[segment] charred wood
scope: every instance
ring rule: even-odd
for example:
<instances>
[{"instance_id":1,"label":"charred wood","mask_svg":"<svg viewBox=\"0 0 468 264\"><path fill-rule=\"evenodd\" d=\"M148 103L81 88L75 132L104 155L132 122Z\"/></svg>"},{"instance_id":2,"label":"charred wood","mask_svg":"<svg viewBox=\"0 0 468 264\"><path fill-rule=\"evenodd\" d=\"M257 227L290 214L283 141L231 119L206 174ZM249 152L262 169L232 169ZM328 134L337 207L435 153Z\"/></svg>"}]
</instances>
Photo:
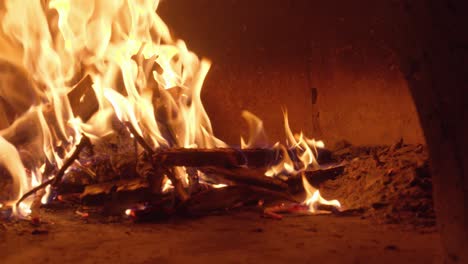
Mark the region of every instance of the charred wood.
<instances>
[{"instance_id":1,"label":"charred wood","mask_svg":"<svg viewBox=\"0 0 468 264\"><path fill-rule=\"evenodd\" d=\"M158 151L153 155L153 162L158 163L163 163L167 166L179 166L198 167L213 166L226 168L244 166L255 168L264 167L268 167L281 161L283 154L281 150L264 148L252 149L219 148L213 149L190 149L181 148L177 149L166 149ZM318 149L318 163L326 163L332 161L331 153L330 151L323 149ZM293 161L298 161L295 152L289 149L288 153Z\"/></svg>"},{"instance_id":2,"label":"charred wood","mask_svg":"<svg viewBox=\"0 0 468 264\"><path fill-rule=\"evenodd\" d=\"M344 172L345 166L343 163L336 165L331 165L327 167L323 167L319 169L312 169L304 171L304 173L309 183L313 186L317 188L324 182L328 180L333 180ZM296 193L303 190L302 183L301 174L293 175L288 177L287 182L289 189L292 193Z\"/></svg>"},{"instance_id":3,"label":"charred wood","mask_svg":"<svg viewBox=\"0 0 468 264\"><path fill-rule=\"evenodd\" d=\"M92 78L87 74L84 78L79 81L73 89L69 92L67 96L74 114L77 116L81 117L82 120L86 122L98 109L98 102L94 91L92 88Z\"/></svg>"},{"instance_id":4,"label":"charred wood","mask_svg":"<svg viewBox=\"0 0 468 264\"><path fill-rule=\"evenodd\" d=\"M200 167L212 166L228 168L231 167L245 166L254 167L263 167L268 166L271 162L276 160L275 157L279 155L279 151L271 149L252 149L240 150L232 148L202 149L187 149L181 148L179 149L174 149L160 150L153 155L153 163L158 164L158 163L163 164L166 166L177 166Z\"/></svg>"},{"instance_id":5,"label":"charred wood","mask_svg":"<svg viewBox=\"0 0 468 264\"><path fill-rule=\"evenodd\" d=\"M236 168L228 168L230 169L219 167L207 167L202 169L204 173L208 175L213 174L227 179L234 182L244 184L263 187L267 189L276 190L287 190L288 186L285 182L277 178L269 177L264 175L265 171L261 169L251 169L242 167Z\"/></svg>"},{"instance_id":6,"label":"charred wood","mask_svg":"<svg viewBox=\"0 0 468 264\"><path fill-rule=\"evenodd\" d=\"M169 179L172 183L174 187L175 192L177 196L182 202L187 201L190 197L186 190L185 189L183 184L181 180L174 170L174 168L166 168L168 169L164 169L164 173Z\"/></svg>"},{"instance_id":7,"label":"charred wood","mask_svg":"<svg viewBox=\"0 0 468 264\"><path fill-rule=\"evenodd\" d=\"M139 178L129 179L96 184L86 186L82 194L80 195L81 201L84 204L91 205L102 204L103 202L115 199L118 201L141 201L150 200L150 192L149 188L148 183L145 179Z\"/></svg>"}]
</instances>

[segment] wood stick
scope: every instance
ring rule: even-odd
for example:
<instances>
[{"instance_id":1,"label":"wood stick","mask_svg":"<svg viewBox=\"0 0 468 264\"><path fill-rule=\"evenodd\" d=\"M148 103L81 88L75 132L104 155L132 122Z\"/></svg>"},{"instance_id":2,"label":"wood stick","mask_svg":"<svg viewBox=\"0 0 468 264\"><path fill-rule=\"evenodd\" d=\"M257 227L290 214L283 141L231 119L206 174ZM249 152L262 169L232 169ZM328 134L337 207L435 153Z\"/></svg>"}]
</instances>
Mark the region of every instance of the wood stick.
<instances>
[{"instance_id":1,"label":"wood stick","mask_svg":"<svg viewBox=\"0 0 468 264\"><path fill-rule=\"evenodd\" d=\"M214 166L227 168L232 167L246 166L251 167L264 167L269 165L273 161L277 160L276 156L280 155L279 151L272 149L250 149L240 150L232 148L200 149L188 149L181 148L177 149L168 149L157 151L153 156L153 162L157 164L163 164L166 166L177 166L200 167Z\"/></svg>"},{"instance_id":2,"label":"wood stick","mask_svg":"<svg viewBox=\"0 0 468 264\"><path fill-rule=\"evenodd\" d=\"M238 167L240 168L228 168L230 169L219 167L207 167L202 169L202 171L209 175L210 173L224 177L229 180L240 183L250 185L259 186L267 189L274 190L287 190L288 186L285 182L277 178L268 177L264 175L264 170L256 170L248 168Z\"/></svg>"},{"instance_id":3,"label":"wood stick","mask_svg":"<svg viewBox=\"0 0 468 264\"><path fill-rule=\"evenodd\" d=\"M182 182L181 182L180 178L178 178L174 171L174 168L168 168L165 170L167 176L172 183L174 187L175 192L180 200L183 202L187 201L190 197L186 191L184 187Z\"/></svg>"},{"instance_id":4,"label":"wood stick","mask_svg":"<svg viewBox=\"0 0 468 264\"><path fill-rule=\"evenodd\" d=\"M148 183L145 179L139 178L133 178L131 179L117 180L113 181L87 185L84 190L79 197L84 204L98 204L103 202L103 201L112 199L112 197L118 197L119 202L135 200L136 201L141 201L145 200L149 198L150 194Z\"/></svg>"},{"instance_id":5,"label":"wood stick","mask_svg":"<svg viewBox=\"0 0 468 264\"><path fill-rule=\"evenodd\" d=\"M33 194L49 185L50 184L54 185L60 183L63 176L66 170L78 157L81 151L87 146L91 146L91 142L89 138L84 135L83 135L81 140L72 154L65 162L63 165L54 177L44 182L27 192L17 201L16 206L17 206L28 197Z\"/></svg>"},{"instance_id":6,"label":"wood stick","mask_svg":"<svg viewBox=\"0 0 468 264\"><path fill-rule=\"evenodd\" d=\"M63 165L57 173L55 177L55 181L51 184L54 186L58 185L61 181L64 175L66 170L73 164L76 159L78 159L79 155L84 148L92 146L90 139L86 136L82 134L82 138L74 151L71 156L67 159Z\"/></svg>"},{"instance_id":7,"label":"wood stick","mask_svg":"<svg viewBox=\"0 0 468 264\"><path fill-rule=\"evenodd\" d=\"M199 167L212 166L229 168L230 167L236 167L245 166L253 168L268 167L281 161L283 157L283 152L277 149L267 148L241 149L229 148L201 149L173 148L156 151L153 157L154 162L159 163L163 163L168 166L178 166ZM322 149L318 149L318 163L330 163L330 155L328 150ZM288 155L294 160L298 161L297 155L295 151L292 149L288 151Z\"/></svg>"},{"instance_id":8,"label":"wood stick","mask_svg":"<svg viewBox=\"0 0 468 264\"><path fill-rule=\"evenodd\" d=\"M319 188L322 183L328 180L335 179L339 175L343 173L345 166L342 162L341 164L336 164L325 167L319 169L315 169L305 170L304 173L307 179L312 186ZM289 187L289 192L294 193L298 193L303 191L303 186L301 174L295 175L290 175L286 181Z\"/></svg>"},{"instance_id":9,"label":"wood stick","mask_svg":"<svg viewBox=\"0 0 468 264\"><path fill-rule=\"evenodd\" d=\"M158 173L154 174L149 180L151 181L150 184L152 187L154 193L155 187L159 186L163 176L165 173L171 181L174 187L174 189L179 199L183 202L189 199L188 193L186 192L182 183L175 173L173 168L166 166L166 164L162 165L153 163L153 167L155 167L155 172L164 172L164 174ZM136 140L145 150L148 154L153 155L155 152L150 146L136 130L130 122L123 122L129 129L132 134ZM161 191L157 191L158 193Z\"/></svg>"}]
</instances>

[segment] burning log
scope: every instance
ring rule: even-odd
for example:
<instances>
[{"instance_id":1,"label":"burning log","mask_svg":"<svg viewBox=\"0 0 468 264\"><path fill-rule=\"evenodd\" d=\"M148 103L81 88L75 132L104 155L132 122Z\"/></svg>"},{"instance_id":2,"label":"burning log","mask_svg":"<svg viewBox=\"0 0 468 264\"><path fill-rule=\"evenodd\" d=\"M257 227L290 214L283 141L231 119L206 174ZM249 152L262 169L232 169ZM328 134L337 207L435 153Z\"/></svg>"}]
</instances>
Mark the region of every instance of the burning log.
<instances>
[{"instance_id":1,"label":"burning log","mask_svg":"<svg viewBox=\"0 0 468 264\"><path fill-rule=\"evenodd\" d=\"M137 178L129 180L121 180L90 185L86 186L83 192L80 196L81 200L84 204L95 204L100 203L111 198L113 194L116 194L116 199L120 201L127 201L131 200L138 201L143 201L148 199L150 194L148 183L147 181L141 178Z\"/></svg>"},{"instance_id":2,"label":"burning log","mask_svg":"<svg viewBox=\"0 0 468 264\"><path fill-rule=\"evenodd\" d=\"M220 148L210 149L191 149L180 148L176 149L168 149L157 151L153 156L153 162L158 163L163 163L168 166L178 166L199 167L214 166L227 168L245 166L253 168L268 167L279 162L283 157L282 151L278 149L263 148L251 149ZM318 149L318 163L327 163L331 161L330 151L323 149ZM288 150L288 155L294 159L296 156L294 150Z\"/></svg>"},{"instance_id":3,"label":"burning log","mask_svg":"<svg viewBox=\"0 0 468 264\"><path fill-rule=\"evenodd\" d=\"M153 156L153 163L158 164L164 164L167 166L210 167L221 167L226 168L243 166L254 167L266 167L280 156L280 152L273 149L249 149L239 150L232 148L200 149L188 149L180 148L178 149L169 149L156 152Z\"/></svg>"},{"instance_id":4,"label":"burning log","mask_svg":"<svg viewBox=\"0 0 468 264\"><path fill-rule=\"evenodd\" d=\"M159 192L163 177L165 175L170 179L174 187L176 193L179 199L183 202L189 199L190 196L188 194L185 190L183 185L181 181L176 174L171 166L167 166L166 164L161 164L161 166L157 165L153 163L153 172L149 176L150 184L152 188L155 193L159 193ZM127 126L137 142L144 148L147 154L154 155L154 151L140 135L130 122L123 123Z\"/></svg>"},{"instance_id":5,"label":"burning log","mask_svg":"<svg viewBox=\"0 0 468 264\"><path fill-rule=\"evenodd\" d=\"M305 176L311 185L318 187L327 180L334 179L339 175L344 172L345 165L341 163L342 164L334 165L318 169L304 171ZM290 175L286 181L292 193L296 193L297 192L302 191L302 183L301 174L295 175Z\"/></svg>"},{"instance_id":6,"label":"burning log","mask_svg":"<svg viewBox=\"0 0 468 264\"><path fill-rule=\"evenodd\" d=\"M188 193L186 191L181 180L180 179L174 171L174 168L168 168L164 170L167 176L171 181L174 187L174 189L178 197L182 202L187 201L190 197Z\"/></svg>"},{"instance_id":7,"label":"burning log","mask_svg":"<svg viewBox=\"0 0 468 264\"><path fill-rule=\"evenodd\" d=\"M302 189L301 178L299 177L291 176L285 181L278 178L268 177L265 176L266 167L273 162L277 160L280 152L273 149L249 149L239 150L228 148L222 149L175 149L163 150L155 153L152 157L152 163L154 168L167 168L173 166L177 166L196 167L210 178L223 178L234 183L255 186L274 191L283 191L287 190L295 192L296 189ZM318 170L310 170L305 173L314 185L318 185L325 180L330 179L343 172L344 166L342 164ZM167 173L172 182L176 181L175 187L179 197L183 201L187 196L182 184L172 177L173 173ZM154 176L150 181L156 187L160 187L160 176ZM247 167L240 167L247 164ZM160 175L162 173L152 173Z\"/></svg>"},{"instance_id":8,"label":"burning log","mask_svg":"<svg viewBox=\"0 0 468 264\"><path fill-rule=\"evenodd\" d=\"M264 176L264 170L244 168L245 167L231 168L228 169L220 167L208 167L202 169L207 175L213 174L218 175L227 179L231 181L244 184L249 185L257 186L272 190L283 190L283 191L288 189L287 183L277 178L270 177Z\"/></svg>"}]
</instances>

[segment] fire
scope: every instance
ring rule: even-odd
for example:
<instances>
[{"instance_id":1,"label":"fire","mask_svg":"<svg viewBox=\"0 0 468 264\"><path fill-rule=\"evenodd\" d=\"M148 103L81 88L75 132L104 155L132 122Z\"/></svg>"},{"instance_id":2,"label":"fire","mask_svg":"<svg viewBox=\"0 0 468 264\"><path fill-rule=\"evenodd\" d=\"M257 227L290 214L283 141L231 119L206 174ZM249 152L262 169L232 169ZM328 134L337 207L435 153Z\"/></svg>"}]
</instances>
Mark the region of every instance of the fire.
<instances>
[{"instance_id":1,"label":"fire","mask_svg":"<svg viewBox=\"0 0 468 264\"><path fill-rule=\"evenodd\" d=\"M320 210L318 210L318 205L329 205L339 209L341 208L341 203L337 200L331 200L329 201L323 198L320 194L319 190L314 188L307 180L305 176L303 175L301 176L304 188L306 192L306 198L304 202L303 203L308 206L310 212L315 213L316 213Z\"/></svg>"},{"instance_id":2,"label":"fire","mask_svg":"<svg viewBox=\"0 0 468 264\"><path fill-rule=\"evenodd\" d=\"M286 147L278 143L273 147L280 149L283 158L281 162L271 167L264 175L271 177L276 176L282 176L283 174L292 175L300 174L302 179L303 187L306 193L306 198L303 203L308 206L310 213L318 213L317 207L320 205L329 205L339 209L341 205L338 200L334 200L328 201L321 196L319 190L315 189L308 181L304 173L304 171L311 167L314 168L319 167L316 159L317 153L317 148L325 148L323 141L317 141L307 138L302 132L294 134L291 129L289 123L288 115L286 110L283 110L285 133L287 137ZM293 152L297 156L298 162L293 162L291 156Z\"/></svg>"},{"instance_id":3,"label":"fire","mask_svg":"<svg viewBox=\"0 0 468 264\"><path fill-rule=\"evenodd\" d=\"M130 216L131 216L133 211L130 209L126 209L125 211L125 215Z\"/></svg>"},{"instance_id":4,"label":"fire","mask_svg":"<svg viewBox=\"0 0 468 264\"><path fill-rule=\"evenodd\" d=\"M263 125L263 121L252 113L244 110L242 113L242 117L245 119L248 124L249 128L249 138L247 144L245 141L243 137L241 137L241 148L244 149L248 148L257 147L260 145L265 145L266 143L266 136Z\"/></svg>"},{"instance_id":5,"label":"fire","mask_svg":"<svg viewBox=\"0 0 468 264\"><path fill-rule=\"evenodd\" d=\"M46 162L60 168L66 157L72 153L83 134L95 141L112 132L111 119L114 115L130 129L154 148L180 147L185 148L204 148L227 147L225 143L214 135L210 120L201 100L201 91L212 62L190 51L184 41L173 38L167 26L157 14L159 0L92 0L88 1L58 0L31 1L26 5L23 0L5 0L5 11L1 16L0 44L2 48L0 58L7 60L27 72L33 84L36 99L29 109L12 123L10 127L0 131L0 162L13 177L15 196L7 205L14 204L24 193L52 175L43 175ZM286 111L284 115L287 147L280 144L273 146L283 151L283 162L270 168L266 175L273 177L284 173L297 174L309 167L318 166L315 159L316 147L323 147L323 142L307 138L303 133L292 134ZM96 98L98 111L86 120L74 114L68 94L76 87L77 79L90 78L92 90ZM9 140L16 130L29 122L35 123L34 134L38 136L31 139L39 149L27 149L37 154L31 164L24 165L17 148ZM241 114L248 122L250 129L248 142L241 138L242 149L265 144L266 138L261 119L246 111ZM19 214L29 215L31 198L18 205ZM178 168L174 171L186 186L188 182L185 168ZM289 153L292 148L301 162L294 162ZM167 178L162 191L167 191L173 187ZM41 201L46 204L50 190L49 186ZM214 188L223 188L224 184L214 184ZM311 206L317 202L324 203L324 199L316 199ZM309 192L309 186L304 181L304 189ZM13 86L10 92L14 97L16 90ZM317 190L313 195L321 197ZM33 172L29 176L26 171Z\"/></svg>"},{"instance_id":6,"label":"fire","mask_svg":"<svg viewBox=\"0 0 468 264\"><path fill-rule=\"evenodd\" d=\"M0 153L0 163L13 177L13 185L15 190L17 190L15 197L11 201L7 201L7 205L16 202L21 196L29 187L27 180L26 171L16 148L2 137L0 137L0 149L3 149ZM18 209L21 211L24 208L24 205Z\"/></svg>"}]
</instances>

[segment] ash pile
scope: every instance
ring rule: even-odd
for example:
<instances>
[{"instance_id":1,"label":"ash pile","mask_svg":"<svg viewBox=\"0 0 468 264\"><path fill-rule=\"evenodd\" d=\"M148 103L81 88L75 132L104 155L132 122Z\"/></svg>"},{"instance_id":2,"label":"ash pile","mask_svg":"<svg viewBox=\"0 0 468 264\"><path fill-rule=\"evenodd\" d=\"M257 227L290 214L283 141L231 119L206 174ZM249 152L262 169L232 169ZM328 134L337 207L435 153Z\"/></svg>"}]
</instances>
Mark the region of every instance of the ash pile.
<instances>
[{"instance_id":1,"label":"ash pile","mask_svg":"<svg viewBox=\"0 0 468 264\"><path fill-rule=\"evenodd\" d=\"M345 141L337 144L333 152L336 159L347 163L342 175L333 180L327 181L319 187L325 197L334 197L342 201L343 208L361 211L363 217L368 217L382 223L397 224L408 224L420 227L431 227L435 225L435 217L432 196L432 179L429 171L428 150L424 145L417 145L405 144L402 140L390 146L353 146Z\"/></svg>"}]
</instances>

